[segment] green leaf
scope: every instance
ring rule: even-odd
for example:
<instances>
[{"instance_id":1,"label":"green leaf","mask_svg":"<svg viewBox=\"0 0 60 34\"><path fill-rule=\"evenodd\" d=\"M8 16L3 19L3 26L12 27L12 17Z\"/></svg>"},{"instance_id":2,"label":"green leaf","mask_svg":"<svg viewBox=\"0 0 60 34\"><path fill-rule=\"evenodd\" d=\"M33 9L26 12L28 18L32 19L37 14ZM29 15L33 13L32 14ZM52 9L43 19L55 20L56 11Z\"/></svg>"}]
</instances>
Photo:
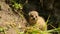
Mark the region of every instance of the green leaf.
<instances>
[{"instance_id":1,"label":"green leaf","mask_svg":"<svg viewBox=\"0 0 60 34\"><path fill-rule=\"evenodd\" d=\"M4 30L4 28L0 27L0 32L3 32Z\"/></svg>"}]
</instances>

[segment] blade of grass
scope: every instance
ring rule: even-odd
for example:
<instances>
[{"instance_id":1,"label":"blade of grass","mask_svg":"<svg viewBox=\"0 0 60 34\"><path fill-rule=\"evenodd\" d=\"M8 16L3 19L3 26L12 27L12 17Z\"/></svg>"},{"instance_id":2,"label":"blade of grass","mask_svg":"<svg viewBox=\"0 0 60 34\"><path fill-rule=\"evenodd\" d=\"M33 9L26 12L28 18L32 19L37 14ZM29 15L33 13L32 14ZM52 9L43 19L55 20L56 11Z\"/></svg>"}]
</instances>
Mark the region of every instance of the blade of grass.
<instances>
[{"instance_id":1,"label":"blade of grass","mask_svg":"<svg viewBox=\"0 0 60 34\"><path fill-rule=\"evenodd\" d=\"M60 28L56 28L54 29L49 30L46 32L59 32Z\"/></svg>"},{"instance_id":2,"label":"blade of grass","mask_svg":"<svg viewBox=\"0 0 60 34\"><path fill-rule=\"evenodd\" d=\"M46 22L46 25L49 21L50 15L50 13Z\"/></svg>"}]
</instances>

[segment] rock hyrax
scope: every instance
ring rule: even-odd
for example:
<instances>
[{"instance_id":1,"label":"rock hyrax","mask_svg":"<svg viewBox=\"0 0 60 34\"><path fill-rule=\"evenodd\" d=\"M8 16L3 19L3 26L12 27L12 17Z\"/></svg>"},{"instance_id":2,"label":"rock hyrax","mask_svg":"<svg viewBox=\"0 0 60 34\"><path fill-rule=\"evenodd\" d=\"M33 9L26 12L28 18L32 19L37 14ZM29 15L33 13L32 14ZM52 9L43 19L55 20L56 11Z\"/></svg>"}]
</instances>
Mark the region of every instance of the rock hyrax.
<instances>
[{"instance_id":1,"label":"rock hyrax","mask_svg":"<svg viewBox=\"0 0 60 34\"><path fill-rule=\"evenodd\" d=\"M43 31L47 30L47 26L44 19L40 16L39 16L37 11L32 11L28 13L29 17L29 21L28 19L30 26L34 26L39 29Z\"/></svg>"}]
</instances>

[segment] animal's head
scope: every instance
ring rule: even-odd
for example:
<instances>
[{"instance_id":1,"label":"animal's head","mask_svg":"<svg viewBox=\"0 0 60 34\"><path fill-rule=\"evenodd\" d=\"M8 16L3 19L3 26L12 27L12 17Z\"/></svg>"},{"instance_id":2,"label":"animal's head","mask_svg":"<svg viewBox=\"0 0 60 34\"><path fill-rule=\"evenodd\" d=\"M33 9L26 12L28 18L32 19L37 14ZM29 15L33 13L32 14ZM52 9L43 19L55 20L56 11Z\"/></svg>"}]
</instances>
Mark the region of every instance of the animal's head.
<instances>
[{"instance_id":1,"label":"animal's head","mask_svg":"<svg viewBox=\"0 0 60 34\"><path fill-rule=\"evenodd\" d=\"M29 14L29 19L32 21L36 21L38 18L38 12L36 11L33 11L29 12L28 16Z\"/></svg>"}]
</instances>

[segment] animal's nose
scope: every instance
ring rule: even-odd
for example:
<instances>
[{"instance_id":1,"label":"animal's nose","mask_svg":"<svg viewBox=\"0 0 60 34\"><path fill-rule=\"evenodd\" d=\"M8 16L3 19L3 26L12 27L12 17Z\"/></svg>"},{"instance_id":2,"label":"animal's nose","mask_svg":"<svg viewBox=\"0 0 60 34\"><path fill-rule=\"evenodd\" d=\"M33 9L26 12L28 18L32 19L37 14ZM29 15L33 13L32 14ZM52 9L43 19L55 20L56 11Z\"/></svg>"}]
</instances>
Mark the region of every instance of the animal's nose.
<instances>
[{"instance_id":1,"label":"animal's nose","mask_svg":"<svg viewBox=\"0 0 60 34\"><path fill-rule=\"evenodd\" d=\"M32 19L35 20L35 18Z\"/></svg>"}]
</instances>

